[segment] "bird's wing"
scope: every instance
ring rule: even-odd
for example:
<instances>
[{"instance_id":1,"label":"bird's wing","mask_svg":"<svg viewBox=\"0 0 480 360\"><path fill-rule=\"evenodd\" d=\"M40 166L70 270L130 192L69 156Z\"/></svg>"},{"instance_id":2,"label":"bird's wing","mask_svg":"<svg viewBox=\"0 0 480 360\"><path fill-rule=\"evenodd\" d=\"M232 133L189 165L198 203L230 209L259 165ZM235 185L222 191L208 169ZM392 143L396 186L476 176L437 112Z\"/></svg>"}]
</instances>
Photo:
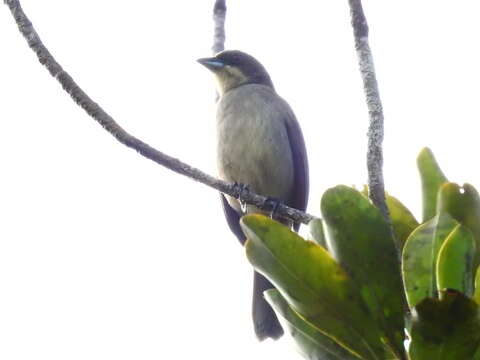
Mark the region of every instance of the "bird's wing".
<instances>
[{"instance_id":1,"label":"bird's wing","mask_svg":"<svg viewBox=\"0 0 480 360\"><path fill-rule=\"evenodd\" d=\"M305 211L307 206L309 191L309 175L307 154L304 140L300 126L295 116L291 110L285 118L285 122L292 154L295 174L294 179L295 188L288 204L299 210ZM297 231L301 223L295 223L294 226L295 231Z\"/></svg>"}]
</instances>

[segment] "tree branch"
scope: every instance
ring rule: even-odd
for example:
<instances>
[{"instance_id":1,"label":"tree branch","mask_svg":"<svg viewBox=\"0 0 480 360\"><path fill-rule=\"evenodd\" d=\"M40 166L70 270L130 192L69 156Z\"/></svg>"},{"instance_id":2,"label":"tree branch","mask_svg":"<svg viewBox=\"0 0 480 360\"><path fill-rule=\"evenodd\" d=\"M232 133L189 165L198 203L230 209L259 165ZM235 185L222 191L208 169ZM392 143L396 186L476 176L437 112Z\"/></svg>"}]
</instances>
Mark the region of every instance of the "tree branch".
<instances>
[{"instance_id":1,"label":"tree branch","mask_svg":"<svg viewBox=\"0 0 480 360\"><path fill-rule=\"evenodd\" d=\"M382 103L381 103L371 50L369 45L368 38L369 29L362 5L361 0L349 0L351 16L351 21L354 33L355 45L359 61L360 70L364 86L364 90L369 113L370 121L368 132L368 141L367 160L369 197L373 203L380 211L389 224L390 230L397 252L399 271L401 266L402 247L395 235L385 197L385 192L383 174L383 156L382 145L384 134L384 119ZM405 293L402 293L404 307L406 312L409 312ZM403 354L397 354L403 359ZM401 280L403 284L403 276Z\"/></svg>"},{"instance_id":2,"label":"tree branch","mask_svg":"<svg viewBox=\"0 0 480 360\"><path fill-rule=\"evenodd\" d=\"M378 207L385 218L390 221L388 208L385 199L385 195L383 173L382 169L383 165L383 158L382 145L384 134L384 119L383 110L378 88L374 66L373 58L369 44L368 37L369 30L362 6L361 0L349 0L351 16L351 21L354 33L355 45L359 61L360 70L364 86L364 90L369 113L370 121L368 132L368 141L367 160L369 196L373 204Z\"/></svg>"},{"instance_id":3,"label":"tree branch","mask_svg":"<svg viewBox=\"0 0 480 360\"><path fill-rule=\"evenodd\" d=\"M267 197L251 192L242 191L238 186L215 178L179 160L159 151L137 138L131 135L115 122L115 120L87 95L53 57L43 44L32 24L23 11L18 0L4 0L5 4L9 7L21 33L27 41L29 46L36 54L41 64L45 66L52 76L58 80L64 90L70 95L77 105L83 109L121 143L135 150L143 156L173 171L188 177L226 194L235 197L244 202L258 207L266 211L271 211L272 207ZM275 213L279 215L297 222L308 224L315 217L281 203Z\"/></svg>"},{"instance_id":4,"label":"tree branch","mask_svg":"<svg viewBox=\"0 0 480 360\"><path fill-rule=\"evenodd\" d=\"M226 8L226 4L225 0L216 0L214 7L213 13L214 27L214 39L212 49L214 55L224 50L225 36L225 28Z\"/></svg>"}]
</instances>

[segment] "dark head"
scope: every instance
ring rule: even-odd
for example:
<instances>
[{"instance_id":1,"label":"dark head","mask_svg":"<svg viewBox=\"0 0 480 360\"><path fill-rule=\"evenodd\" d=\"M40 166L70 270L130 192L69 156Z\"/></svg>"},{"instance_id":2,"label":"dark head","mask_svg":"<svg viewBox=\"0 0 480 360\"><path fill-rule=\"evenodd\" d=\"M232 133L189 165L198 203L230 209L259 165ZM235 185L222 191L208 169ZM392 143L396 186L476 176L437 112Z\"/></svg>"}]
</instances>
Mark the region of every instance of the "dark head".
<instances>
[{"instance_id":1,"label":"dark head","mask_svg":"<svg viewBox=\"0 0 480 360\"><path fill-rule=\"evenodd\" d=\"M261 63L251 56L243 52L236 50L228 50L218 53L215 57L198 59L197 61L206 67L214 73L218 81L220 95L232 89L245 84L259 84L268 86L274 88L269 75Z\"/></svg>"}]
</instances>

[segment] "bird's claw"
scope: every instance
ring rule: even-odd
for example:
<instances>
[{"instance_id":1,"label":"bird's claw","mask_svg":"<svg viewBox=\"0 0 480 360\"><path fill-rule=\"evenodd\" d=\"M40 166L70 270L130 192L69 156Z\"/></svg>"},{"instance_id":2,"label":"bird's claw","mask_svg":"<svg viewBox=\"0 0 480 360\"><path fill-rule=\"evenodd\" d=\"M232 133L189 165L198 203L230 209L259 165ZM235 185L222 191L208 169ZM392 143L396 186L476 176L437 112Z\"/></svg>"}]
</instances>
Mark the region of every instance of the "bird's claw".
<instances>
[{"instance_id":1,"label":"bird's claw","mask_svg":"<svg viewBox=\"0 0 480 360\"><path fill-rule=\"evenodd\" d=\"M240 203L241 208L242 212L246 212L247 203L243 200L244 196L250 192L249 186L246 184L235 182L234 181L234 186L236 194L237 194L237 198Z\"/></svg>"},{"instance_id":2,"label":"bird's claw","mask_svg":"<svg viewBox=\"0 0 480 360\"><path fill-rule=\"evenodd\" d=\"M271 208L270 214L270 218L274 220L274 216L280 204L280 200L271 197L267 197L267 198L264 203L265 208Z\"/></svg>"}]
</instances>

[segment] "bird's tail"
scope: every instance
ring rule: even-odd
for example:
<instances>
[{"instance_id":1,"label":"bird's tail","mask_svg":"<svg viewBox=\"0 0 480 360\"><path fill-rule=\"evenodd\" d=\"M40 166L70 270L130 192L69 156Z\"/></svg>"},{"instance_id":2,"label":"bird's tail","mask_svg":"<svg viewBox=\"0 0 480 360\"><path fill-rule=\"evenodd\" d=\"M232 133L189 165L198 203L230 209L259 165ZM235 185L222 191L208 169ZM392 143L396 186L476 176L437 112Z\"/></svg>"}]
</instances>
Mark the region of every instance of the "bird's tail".
<instances>
[{"instance_id":1,"label":"bird's tail","mask_svg":"<svg viewBox=\"0 0 480 360\"><path fill-rule=\"evenodd\" d=\"M255 332L257 337L260 341L269 338L276 340L282 336L284 332L278 320L276 315L271 307L264 298L263 293L266 290L274 288L274 286L262 275L255 271L254 274L254 283L253 296L252 313Z\"/></svg>"}]
</instances>

